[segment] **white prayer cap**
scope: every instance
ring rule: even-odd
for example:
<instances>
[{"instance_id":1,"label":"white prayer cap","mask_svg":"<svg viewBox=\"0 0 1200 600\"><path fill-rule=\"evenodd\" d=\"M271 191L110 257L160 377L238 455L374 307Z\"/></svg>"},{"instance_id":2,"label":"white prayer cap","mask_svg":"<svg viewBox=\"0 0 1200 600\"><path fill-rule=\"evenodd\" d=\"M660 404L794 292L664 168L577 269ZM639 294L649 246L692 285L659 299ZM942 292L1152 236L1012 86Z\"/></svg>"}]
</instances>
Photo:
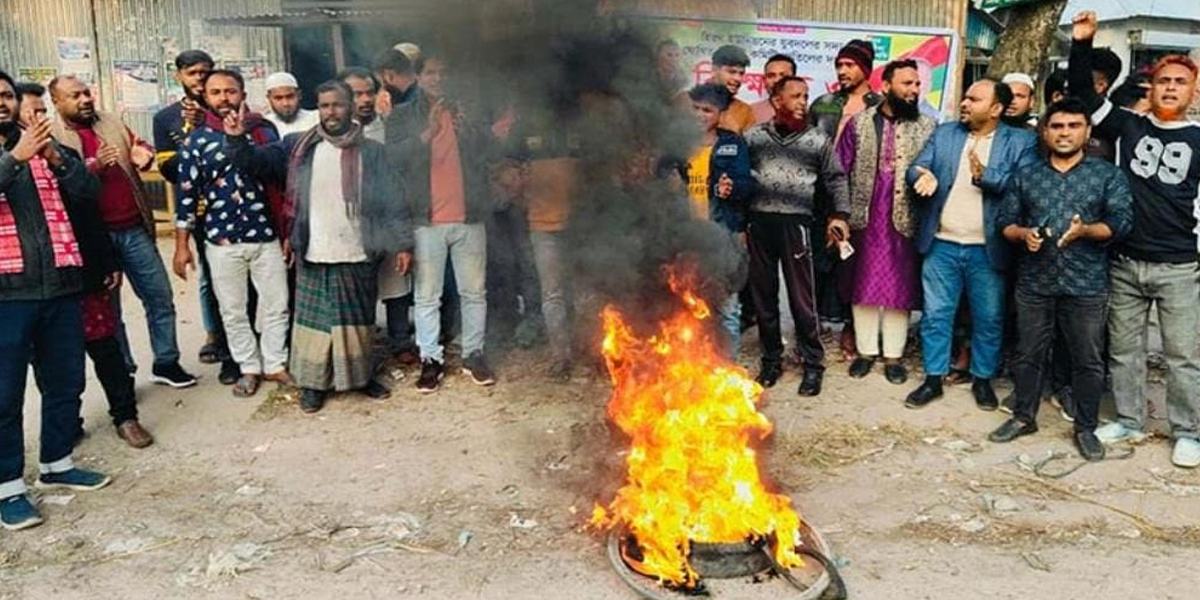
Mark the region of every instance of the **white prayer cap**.
<instances>
[{"instance_id":1,"label":"white prayer cap","mask_svg":"<svg viewBox=\"0 0 1200 600\"><path fill-rule=\"evenodd\" d=\"M268 92L275 88L282 87L286 87L299 88L298 82L292 74L285 72L277 72L268 76L265 81L265 87Z\"/></svg>"},{"instance_id":2,"label":"white prayer cap","mask_svg":"<svg viewBox=\"0 0 1200 600\"><path fill-rule=\"evenodd\" d=\"M1035 85L1033 79L1027 74L1019 72L1013 72L1005 75L1002 80L1002 83L1009 85L1016 83L1024 84L1031 90L1035 90Z\"/></svg>"},{"instance_id":3,"label":"white prayer cap","mask_svg":"<svg viewBox=\"0 0 1200 600\"><path fill-rule=\"evenodd\" d=\"M415 61L421 56L421 50L418 45L410 42L403 42L395 45L393 48L402 53L411 61Z\"/></svg>"}]
</instances>

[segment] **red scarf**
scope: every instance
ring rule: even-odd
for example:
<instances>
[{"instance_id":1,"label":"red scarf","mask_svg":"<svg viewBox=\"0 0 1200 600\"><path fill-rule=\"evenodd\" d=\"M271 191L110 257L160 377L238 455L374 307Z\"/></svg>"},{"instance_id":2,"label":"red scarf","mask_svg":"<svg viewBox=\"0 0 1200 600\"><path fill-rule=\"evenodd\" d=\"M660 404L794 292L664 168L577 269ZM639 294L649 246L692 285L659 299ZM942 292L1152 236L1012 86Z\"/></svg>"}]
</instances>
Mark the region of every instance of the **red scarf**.
<instances>
[{"instance_id":1,"label":"red scarf","mask_svg":"<svg viewBox=\"0 0 1200 600\"><path fill-rule=\"evenodd\" d=\"M293 218L298 194L296 177L301 163L317 144L323 140L341 150L340 157L341 181L343 200L346 206L346 214L352 218L358 217L360 209L361 151L362 127L359 123L353 122L351 129L338 137L329 134L319 125L302 134L290 155L286 191L287 205L290 212L287 216L289 224Z\"/></svg>"},{"instance_id":2,"label":"red scarf","mask_svg":"<svg viewBox=\"0 0 1200 600\"><path fill-rule=\"evenodd\" d=\"M280 242L287 239L290 234L292 220L289 215L293 210L287 206L287 201L284 191L278 184L271 182L263 182L263 186L267 195L267 199L273 226L276 230ZM255 146L265 146L276 140L277 136L271 136L269 132L274 131L274 127L257 112L249 112L244 119L244 126ZM205 125L220 133L224 133L224 122L222 117L210 111L205 111Z\"/></svg>"},{"instance_id":3,"label":"red scarf","mask_svg":"<svg viewBox=\"0 0 1200 600\"><path fill-rule=\"evenodd\" d=\"M83 263L81 253L59 190L56 178L44 157L35 156L28 163L42 207L49 233L56 268L81 267ZM0 193L0 274L19 274L24 272L23 255L17 230L16 220L6 196Z\"/></svg>"}]
</instances>

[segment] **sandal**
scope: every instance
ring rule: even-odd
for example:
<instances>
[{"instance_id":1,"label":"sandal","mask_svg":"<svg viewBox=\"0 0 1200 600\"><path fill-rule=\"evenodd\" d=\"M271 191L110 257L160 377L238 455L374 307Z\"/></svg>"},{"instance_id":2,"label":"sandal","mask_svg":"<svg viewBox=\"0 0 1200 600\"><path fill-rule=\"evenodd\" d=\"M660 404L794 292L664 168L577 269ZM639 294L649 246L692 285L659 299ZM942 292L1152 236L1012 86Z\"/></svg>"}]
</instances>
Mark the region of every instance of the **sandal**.
<instances>
[{"instance_id":1,"label":"sandal","mask_svg":"<svg viewBox=\"0 0 1200 600\"><path fill-rule=\"evenodd\" d=\"M220 349L217 344L209 342L203 345L199 351L199 362L206 364L214 364L220 362L221 358Z\"/></svg>"},{"instance_id":2,"label":"sandal","mask_svg":"<svg viewBox=\"0 0 1200 600\"><path fill-rule=\"evenodd\" d=\"M233 386L233 395L237 397L252 397L257 391L260 384L260 376L253 374L243 374Z\"/></svg>"},{"instance_id":3,"label":"sandal","mask_svg":"<svg viewBox=\"0 0 1200 600\"><path fill-rule=\"evenodd\" d=\"M973 382L973 377L970 373L969 370L952 368L945 379L945 385L957 385Z\"/></svg>"},{"instance_id":4,"label":"sandal","mask_svg":"<svg viewBox=\"0 0 1200 600\"><path fill-rule=\"evenodd\" d=\"M270 381L278 383L282 385L294 385L294 380L286 370L282 370L275 373L263 375L262 379L266 381Z\"/></svg>"}]
</instances>

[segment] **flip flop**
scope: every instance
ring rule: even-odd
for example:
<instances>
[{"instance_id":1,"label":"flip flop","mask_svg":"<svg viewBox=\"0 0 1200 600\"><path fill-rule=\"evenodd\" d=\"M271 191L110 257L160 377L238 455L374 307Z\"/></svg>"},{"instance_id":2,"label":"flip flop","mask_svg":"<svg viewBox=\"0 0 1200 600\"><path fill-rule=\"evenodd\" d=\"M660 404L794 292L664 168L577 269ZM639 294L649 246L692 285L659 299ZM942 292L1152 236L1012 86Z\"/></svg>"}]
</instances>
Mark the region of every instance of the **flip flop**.
<instances>
[{"instance_id":1,"label":"flip flop","mask_svg":"<svg viewBox=\"0 0 1200 600\"><path fill-rule=\"evenodd\" d=\"M199 351L199 362L206 364L214 364L220 362L221 359L219 347L213 343L205 343Z\"/></svg>"},{"instance_id":2,"label":"flip flop","mask_svg":"<svg viewBox=\"0 0 1200 600\"><path fill-rule=\"evenodd\" d=\"M250 397L256 394L261 381L258 375L242 375L233 386L233 395L237 397Z\"/></svg>"}]
</instances>

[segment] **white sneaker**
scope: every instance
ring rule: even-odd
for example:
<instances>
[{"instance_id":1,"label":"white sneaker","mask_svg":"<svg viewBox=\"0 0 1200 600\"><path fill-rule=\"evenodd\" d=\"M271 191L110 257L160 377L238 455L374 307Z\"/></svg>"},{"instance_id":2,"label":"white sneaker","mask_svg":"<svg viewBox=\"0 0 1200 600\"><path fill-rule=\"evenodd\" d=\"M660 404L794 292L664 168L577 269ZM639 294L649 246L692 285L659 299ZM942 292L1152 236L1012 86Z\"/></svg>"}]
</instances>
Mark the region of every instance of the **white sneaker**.
<instances>
[{"instance_id":1,"label":"white sneaker","mask_svg":"<svg viewBox=\"0 0 1200 600\"><path fill-rule=\"evenodd\" d=\"M1096 436L1103 444L1108 445L1122 442L1139 443L1147 437L1145 433L1127 428L1122 424L1118 422L1112 422L1097 428L1094 432Z\"/></svg>"},{"instance_id":2,"label":"white sneaker","mask_svg":"<svg viewBox=\"0 0 1200 600\"><path fill-rule=\"evenodd\" d=\"M1172 457L1173 464L1179 467L1188 468L1194 468L1200 465L1200 441L1189 438L1180 438L1175 441Z\"/></svg>"}]
</instances>

